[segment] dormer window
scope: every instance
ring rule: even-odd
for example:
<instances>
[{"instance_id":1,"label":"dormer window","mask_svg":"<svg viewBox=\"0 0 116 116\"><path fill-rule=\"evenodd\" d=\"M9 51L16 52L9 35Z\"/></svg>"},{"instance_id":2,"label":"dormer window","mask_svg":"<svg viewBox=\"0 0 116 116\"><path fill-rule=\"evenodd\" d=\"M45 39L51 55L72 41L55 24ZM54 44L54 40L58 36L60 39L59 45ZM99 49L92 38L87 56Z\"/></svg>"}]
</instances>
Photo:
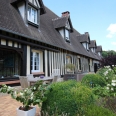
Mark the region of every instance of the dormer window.
<instances>
[{"instance_id":1,"label":"dormer window","mask_svg":"<svg viewBox=\"0 0 116 116\"><path fill-rule=\"evenodd\" d=\"M65 41L70 43L70 33L74 32L73 31L73 29L70 17L70 13L71 12L67 11L62 13L62 17L60 18L52 19L55 30L56 28L57 30Z\"/></svg>"},{"instance_id":2,"label":"dormer window","mask_svg":"<svg viewBox=\"0 0 116 116\"><path fill-rule=\"evenodd\" d=\"M102 53L98 52L98 55L101 56L101 54Z\"/></svg>"},{"instance_id":3,"label":"dormer window","mask_svg":"<svg viewBox=\"0 0 116 116\"><path fill-rule=\"evenodd\" d=\"M91 48L91 50L94 54L95 52L95 48Z\"/></svg>"},{"instance_id":4,"label":"dormer window","mask_svg":"<svg viewBox=\"0 0 116 116\"><path fill-rule=\"evenodd\" d=\"M89 50L88 43L86 42L84 43L82 43L85 49L88 50Z\"/></svg>"},{"instance_id":5,"label":"dormer window","mask_svg":"<svg viewBox=\"0 0 116 116\"><path fill-rule=\"evenodd\" d=\"M60 31L59 32L64 39L65 41L70 42L70 36L69 36L70 34L69 30L65 28L66 29L63 28L58 30Z\"/></svg>"},{"instance_id":6,"label":"dormer window","mask_svg":"<svg viewBox=\"0 0 116 116\"><path fill-rule=\"evenodd\" d=\"M28 6L28 21L32 22L33 23L37 24L37 10L34 8L30 6Z\"/></svg>"},{"instance_id":7,"label":"dormer window","mask_svg":"<svg viewBox=\"0 0 116 116\"><path fill-rule=\"evenodd\" d=\"M66 41L70 41L69 36L69 32L66 28L65 31L65 35Z\"/></svg>"}]
</instances>

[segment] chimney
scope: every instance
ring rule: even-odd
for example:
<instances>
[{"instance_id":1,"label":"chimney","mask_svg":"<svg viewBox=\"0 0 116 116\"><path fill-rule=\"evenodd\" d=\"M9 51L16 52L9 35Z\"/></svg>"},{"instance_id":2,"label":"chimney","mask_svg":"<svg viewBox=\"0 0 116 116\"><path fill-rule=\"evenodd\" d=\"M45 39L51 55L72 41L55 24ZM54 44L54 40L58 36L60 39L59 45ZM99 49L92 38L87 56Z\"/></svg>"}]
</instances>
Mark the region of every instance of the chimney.
<instances>
[{"instance_id":1,"label":"chimney","mask_svg":"<svg viewBox=\"0 0 116 116\"><path fill-rule=\"evenodd\" d=\"M70 13L71 12L67 11L62 13L62 17L65 17L70 15Z\"/></svg>"},{"instance_id":2,"label":"chimney","mask_svg":"<svg viewBox=\"0 0 116 116\"><path fill-rule=\"evenodd\" d=\"M89 35L89 33L87 32L84 33L87 35Z\"/></svg>"}]
</instances>

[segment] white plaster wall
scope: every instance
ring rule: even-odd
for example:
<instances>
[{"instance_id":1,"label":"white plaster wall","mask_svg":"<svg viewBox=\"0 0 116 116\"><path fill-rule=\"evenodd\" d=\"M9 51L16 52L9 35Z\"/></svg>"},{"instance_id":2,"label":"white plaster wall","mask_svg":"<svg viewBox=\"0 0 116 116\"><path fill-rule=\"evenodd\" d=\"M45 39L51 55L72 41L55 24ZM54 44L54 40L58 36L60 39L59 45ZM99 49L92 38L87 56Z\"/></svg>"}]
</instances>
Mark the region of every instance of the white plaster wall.
<instances>
[{"instance_id":1,"label":"white plaster wall","mask_svg":"<svg viewBox=\"0 0 116 116\"><path fill-rule=\"evenodd\" d=\"M86 49L86 43L82 43L85 49Z\"/></svg>"},{"instance_id":2,"label":"white plaster wall","mask_svg":"<svg viewBox=\"0 0 116 116\"><path fill-rule=\"evenodd\" d=\"M43 51L39 51L40 57L40 72L43 72Z\"/></svg>"},{"instance_id":3,"label":"white plaster wall","mask_svg":"<svg viewBox=\"0 0 116 116\"><path fill-rule=\"evenodd\" d=\"M12 43L13 45L12 41L8 41L8 46L11 46L12 48Z\"/></svg>"},{"instance_id":4,"label":"white plaster wall","mask_svg":"<svg viewBox=\"0 0 116 116\"><path fill-rule=\"evenodd\" d=\"M44 53L45 59L45 76L48 76L48 63L47 60L48 62L47 57L47 51L46 49Z\"/></svg>"},{"instance_id":5,"label":"white plaster wall","mask_svg":"<svg viewBox=\"0 0 116 116\"><path fill-rule=\"evenodd\" d=\"M1 45L6 45L6 40L5 39L1 39Z\"/></svg>"},{"instance_id":6,"label":"white plaster wall","mask_svg":"<svg viewBox=\"0 0 116 116\"><path fill-rule=\"evenodd\" d=\"M65 30L61 29L59 31L62 37L64 38L64 31Z\"/></svg>"},{"instance_id":7,"label":"white plaster wall","mask_svg":"<svg viewBox=\"0 0 116 116\"><path fill-rule=\"evenodd\" d=\"M19 44L19 48L21 48L21 44Z\"/></svg>"},{"instance_id":8,"label":"white plaster wall","mask_svg":"<svg viewBox=\"0 0 116 116\"><path fill-rule=\"evenodd\" d=\"M18 45L16 41L14 44L14 48L15 46L17 49Z\"/></svg>"},{"instance_id":9,"label":"white plaster wall","mask_svg":"<svg viewBox=\"0 0 116 116\"><path fill-rule=\"evenodd\" d=\"M22 2L17 5L20 13L24 21L25 15L25 4L26 3Z\"/></svg>"}]
</instances>

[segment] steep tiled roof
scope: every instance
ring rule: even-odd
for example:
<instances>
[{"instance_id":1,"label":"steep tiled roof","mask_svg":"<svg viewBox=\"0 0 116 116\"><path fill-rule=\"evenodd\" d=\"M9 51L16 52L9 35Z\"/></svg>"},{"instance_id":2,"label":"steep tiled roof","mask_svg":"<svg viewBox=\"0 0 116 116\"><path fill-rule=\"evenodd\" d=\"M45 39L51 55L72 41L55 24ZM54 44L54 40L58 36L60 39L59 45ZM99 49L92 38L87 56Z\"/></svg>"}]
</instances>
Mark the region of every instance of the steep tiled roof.
<instances>
[{"instance_id":1,"label":"steep tiled roof","mask_svg":"<svg viewBox=\"0 0 116 116\"><path fill-rule=\"evenodd\" d=\"M88 35L86 34L80 34L82 35L78 35L77 37L80 43L86 42L90 43L90 40Z\"/></svg>"},{"instance_id":2,"label":"steep tiled roof","mask_svg":"<svg viewBox=\"0 0 116 116\"><path fill-rule=\"evenodd\" d=\"M80 44L80 40L78 39L78 35L80 35L80 33L74 29L72 33L70 33L70 43L67 43L62 37L59 33L54 27L57 27L61 24L56 23L54 26L53 22L53 18L54 19L58 17L60 21L60 19L60 18L50 10L46 7L45 6L46 13L40 16L40 29L38 30L39 29L35 27L30 25L27 26L24 22L20 14L17 10L17 9L12 6L9 1L11 0L1 0L0 3L0 30L4 30L8 32L15 33L15 34L27 37L27 38L42 42L53 46L77 53L81 55L82 55L96 59L100 60L99 59L99 57L90 52L86 51L86 49ZM63 19L65 23L66 18L61 18L62 21ZM84 38L83 36L82 38Z\"/></svg>"},{"instance_id":3,"label":"steep tiled roof","mask_svg":"<svg viewBox=\"0 0 116 116\"><path fill-rule=\"evenodd\" d=\"M68 20L71 28L71 32L73 32L73 28L72 23L70 17L71 16L66 16L64 17L58 17L54 19L52 19L54 27L54 28L58 29L57 28L65 27Z\"/></svg>"},{"instance_id":4,"label":"steep tiled roof","mask_svg":"<svg viewBox=\"0 0 116 116\"><path fill-rule=\"evenodd\" d=\"M89 48L94 47L96 47L96 40L91 40L89 46Z\"/></svg>"},{"instance_id":5,"label":"steep tiled roof","mask_svg":"<svg viewBox=\"0 0 116 116\"><path fill-rule=\"evenodd\" d=\"M54 28L59 28L67 26L66 25L66 24L68 17L60 17L62 18L57 18L53 19L53 22Z\"/></svg>"},{"instance_id":6,"label":"steep tiled roof","mask_svg":"<svg viewBox=\"0 0 116 116\"><path fill-rule=\"evenodd\" d=\"M97 46L96 51L97 52L102 52L102 46Z\"/></svg>"}]
</instances>

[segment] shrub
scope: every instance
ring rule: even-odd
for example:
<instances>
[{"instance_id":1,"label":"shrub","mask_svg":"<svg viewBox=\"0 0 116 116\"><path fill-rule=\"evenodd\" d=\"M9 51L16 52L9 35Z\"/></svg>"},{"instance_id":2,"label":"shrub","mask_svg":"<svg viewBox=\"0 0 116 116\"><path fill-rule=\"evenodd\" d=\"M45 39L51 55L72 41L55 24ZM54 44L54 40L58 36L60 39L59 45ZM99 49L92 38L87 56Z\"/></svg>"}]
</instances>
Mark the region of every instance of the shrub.
<instances>
[{"instance_id":1,"label":"shrub","mask_svg":"<svg viewBox=\"0 0 116 116\"><path fill-rule=\"evenodd\" d=\"M85 116L116 116L116 114L115 114L111 111L106 108L94 105L91 105L87 107L85 114Z\"/></svg>"},{"instance_id":2,"label":"shrub","mask_svg":"<svg viewBox=\"0 0 116 116\"><path fill-rule=\"evenodd\" d=\"M81 82L86 85L92 87L92 88L98 86L98 85L102 86L102 87L106 85L106 83L105 79L100 76L101 75L95 74L88 74L84 76Z\"/></svg>"},{"instance_id":3,"label":"shrub","mask_svg":"<svg viewBox=\"0 0 116 116\"><path fill-rule=\"evenodd\" d=\"M57 83L55 83L51 84L51 89L48 93L47 96L47 100L44 101L42 105L42 111L44 111L48 112L49 115L52 115L56 113L56 111L59 116L60 114L61 116L62 112L70 114L68 115L71 116L76 116L77 113L82 114L84 113L84 108L87 107L88 104L94 103L94 97L91 89L86 86L85 86L80 83L75 81L70 80L68 81Z\"/></svg>"},{"instance_id":4,"label":"shrub","mask_svg":"<svg viewBox=\"0 0 116 116\"><path fill-rule=\"evenodd\" d=\"M111 68L106 67L104 68L100 68L97 72L97 74L101 76L105 79L107 83L111 83L112 80L115 75L113 70L111 70Z\"/></svg>"},{"instance_id":5,"label":"shrub","mask_svg":"<svg viewBox=\"0 0 116 116\"><path fill-rule=\"evenodd\" d=\"M30 109L31 105L37 105L41 106L42 102L46 99L45 95L47 92L48 90L49 92L49 86L47 85L43 85L43 82L41 81L37 81L35 85L31 86L30 88L26 88L20 91L18 91L18 90L6 85L2 85L1 89L0 87L0 92L2 93L6 93L10 94L12 98L22 103L23 106L19 107L26 111Z\"/></svg>"}]
</instances>

